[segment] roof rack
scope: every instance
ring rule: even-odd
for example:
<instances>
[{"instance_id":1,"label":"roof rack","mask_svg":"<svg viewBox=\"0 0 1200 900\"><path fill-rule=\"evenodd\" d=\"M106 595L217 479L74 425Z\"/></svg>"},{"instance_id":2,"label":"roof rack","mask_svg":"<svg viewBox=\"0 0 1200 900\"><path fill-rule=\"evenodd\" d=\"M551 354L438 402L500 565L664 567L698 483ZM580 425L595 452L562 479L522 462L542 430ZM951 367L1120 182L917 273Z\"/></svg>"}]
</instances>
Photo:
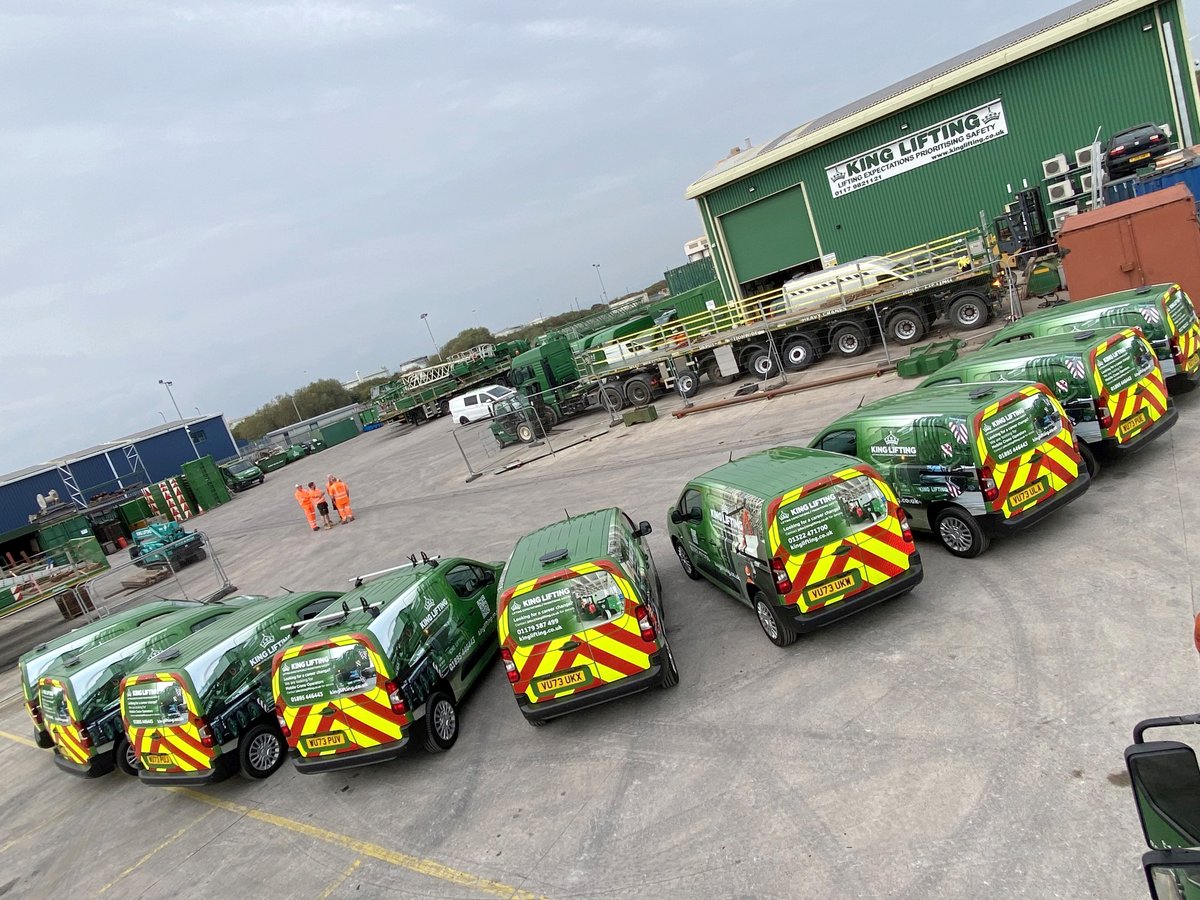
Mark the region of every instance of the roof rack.
<instances>
[{"instance_id":1,"label":"roof rack","mask_svg":"<svg viewBox=\"0 0 1200 900\"><path fill-rule=\"evenodd\" d=\"M416 554L409 554L409 563L396 566L370 573L359 575L348 579L355 587L359 587L368 581L399 571L410 568L415 569L422 565L427 565L432 568L436 568L441 557L436 555L431 557L421 550L419 561Z\"/></svg>"},{"instance_id":2,"label":"roof rack","mask_svg":"<svg viewBox=\"0 0 1200 900\"><path fill-rule=\"evenodd\" d=\"M279 629L289 631L291 637L297 636L300 630L308 625L325 624L343 620L349 616L351 611L348 602L343 599L341 603L341 609L331 613L320 615L310 619L301 620L282 627Z\"/></svg>"}]
</instances>

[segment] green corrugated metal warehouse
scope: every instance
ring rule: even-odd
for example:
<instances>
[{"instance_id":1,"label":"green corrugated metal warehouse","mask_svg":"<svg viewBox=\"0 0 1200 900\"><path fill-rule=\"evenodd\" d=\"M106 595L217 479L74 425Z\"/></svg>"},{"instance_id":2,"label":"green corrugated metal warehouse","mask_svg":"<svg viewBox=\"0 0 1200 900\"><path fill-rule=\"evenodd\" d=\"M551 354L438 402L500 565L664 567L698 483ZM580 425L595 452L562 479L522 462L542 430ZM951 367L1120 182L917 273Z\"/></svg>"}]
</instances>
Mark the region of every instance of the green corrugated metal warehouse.
<instances>
[{"instance_id":1,"label":"green corrugated metal warehouse","mask_svg":"<svg viewBox=\"0 0 1200 900\"><path fill-rule=\"evenodd\" d=\"M1181 0L1084 0L789 132L760 147L735 153L687 188L687 199L697 199L723 290L731 300L779 287L789 276L821 268L822 256L845 262L864 256L893 252L980 226L982 211L989 223L1025 184L1042 187L1048 217L1063 204L1049 205L1045 187L1063 177L1045 179L1042 162L1063 153L1070 167L1076 166L1076 151L1123 128L1147 122L1169 125L1172 139L1186 146L1200 138L1197 91Z\"/></svg>"}]
</instances>

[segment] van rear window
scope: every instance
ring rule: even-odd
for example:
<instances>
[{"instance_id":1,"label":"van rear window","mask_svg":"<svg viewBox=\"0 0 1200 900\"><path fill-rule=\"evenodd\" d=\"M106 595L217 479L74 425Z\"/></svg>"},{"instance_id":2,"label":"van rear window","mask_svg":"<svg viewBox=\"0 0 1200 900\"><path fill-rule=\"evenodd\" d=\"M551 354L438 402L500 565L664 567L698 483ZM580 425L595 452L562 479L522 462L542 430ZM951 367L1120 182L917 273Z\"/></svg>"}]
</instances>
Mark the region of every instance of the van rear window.
<instances>
[{"instance_id":1,"label":"van rear window","mask_svg":"<svg viewBox=\"0 0 1200 900\"><path fill-rule=\"evenodd\" d=\"M313 650L282 662L279 671L281 693L284 701L289 707L296 708L364 693L374 689L377 675L371 667L369 652L365 646L355 643Z\"/></svg>"},{"instance_id":2,"label":"van rear window","mask_svg":"<svg viewBox=\"0 0 1200 900\"><path fill-rule=\"evenodd\" d=\"M38 698L40 710L47 721L61 725L69 725L71 720L63 687L44 682L39 685Z\"/></svg>"},{"instance_id":3,"label":"van rear window","mask_svg":"<svg viewBox=\"0 0 1200 900\"><path fill-rule=\"evenodd\" d=\"M1169 292L1166 304L1172 322L1178 332L1184 332L1198 320L1191 300L1183 290Z\"/></svg>"},{"instance_id":4,"label":"van rear window","mask_svg":"<svg viewBox=\"0 0 1200 900\"><path fill-rule=\"evenodd\" d=\"M528 645L567 636L614 620L622 615L625 609L625 598L612 575L605 570L576 576L512 598L507 609L510 632L519 645Z\"/></svg>"},{"instance_id":5,"label":"van rear window","mask_svg":"<svg viewBox=\"0 0 1200 900\"><path fill-rule=\"evenodd\" d=\"M177 726L188 722L188 710L182 687L177 681L169 680L127 685L124 692L125 715L131 726L136 728Z\"/></svg>"},{"instance_id":6,"label":"van rear window","mask_svg":"<svg viewBox=\"0 0 1200 900\"><path fill-rule=\"evenodd\" d=\"M992 416L983 420L981 430L989 455L998 462L1002 463L1019 456L1035 448L1058 433L1062 427L1061 415L1057 406L1047 395L1038 393L1007 404Z\"/></svg>"},{"instance_id":7,"label":"van rear window","mask_svg":"<svg viewBox=\"0 0 1200 900\"><path fill-rule=\"evenodd\" d=\"M1096 366L1102 382L1110 393L1120 393L1138 382L1153 370L1155 363L1155 355L1145 341L1135 336L1129 336L1119 340L1096 356Z\"/></svg>"},{"instance_id":8,"label":"van rear window","mask_svg":"<svg viewBox=\"0 0 1200 900\"><path fill-rule=\"evenodd\" d=\"M884 519L887 514L886 499L877 484L869 477L861 475L807 494L797 501L780 507L777 517L781 545L794 557L848 537Z\"/></svg>"}]
</instances>

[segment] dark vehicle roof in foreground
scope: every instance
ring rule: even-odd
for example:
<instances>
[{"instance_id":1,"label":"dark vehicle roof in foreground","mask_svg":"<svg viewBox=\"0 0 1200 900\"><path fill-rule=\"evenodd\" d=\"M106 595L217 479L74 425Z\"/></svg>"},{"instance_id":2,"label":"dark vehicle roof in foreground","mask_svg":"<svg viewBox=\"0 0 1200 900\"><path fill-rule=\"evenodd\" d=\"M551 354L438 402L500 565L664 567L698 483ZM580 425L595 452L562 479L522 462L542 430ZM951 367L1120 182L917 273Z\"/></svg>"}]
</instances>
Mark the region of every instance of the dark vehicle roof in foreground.
<instances>
[{"instance_id":1,"label":"dark vehicle roof in foreground","mask_svg":"<svg viewBox=\"0 0 1200 900\"><path fill-rule=\"evenodd\" d=\"M711 487L733 487L768 500L850 466L861 465L860 461L840 454L814 449L788 446L774 448L755 453L721 465L692 480L692 482Z\"/></svg>"},{"instance_id":2,"label":"dark vehicle roof in foreground","mask_svg":"<svg viewBox=\"0 0 1200 900\"><path fill-rule=\"evenodd\" d=\"M506 566L500 588L504 590L516 584L572 566L612 555L613 549L610 545L610 536L620 511L616 508L610 507L570 517L550 524L525 535L518 541ZM565 555L555 558L553 562L543 563L540 557L556 551L565 551Z\"/></svg>"}]
</instances>

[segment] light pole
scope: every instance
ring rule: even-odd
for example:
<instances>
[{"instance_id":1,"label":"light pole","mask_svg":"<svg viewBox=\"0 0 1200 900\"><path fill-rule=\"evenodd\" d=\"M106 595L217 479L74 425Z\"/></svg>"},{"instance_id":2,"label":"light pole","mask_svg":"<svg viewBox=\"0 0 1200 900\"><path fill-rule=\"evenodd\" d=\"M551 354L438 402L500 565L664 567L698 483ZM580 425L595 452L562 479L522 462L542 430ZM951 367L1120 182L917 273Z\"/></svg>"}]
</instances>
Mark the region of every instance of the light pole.
<instances>
[{"instance_id":1,"label":"light pole","mask_svg":"<svg viewBox=\"0 0 1200 900\"><path fill-rule=\"evenodd\" d=\"M173 382L169 380L159 379L159 383L165 387L171 400L181 424L183 425L198 460L201 456L195 444L190 431L185 424L180 410L171 390Z\"/></svg>"},{"instance_id":2,"label":"light pole","mask_svg":"<svg viewBox=\"0 0 1200 900\"><path fill-rule=\"evenodd\" d=\"M600 269L600 264L592 264L595 270L601 287L602 295L602 299L607 305L608 301L607 294L601 274Z\"/></svg>"},{"instance_id":3,"label":"light pole","mask_svg":"<svg viewBox=\"0 0 1200 900\"><path fill-rule=\"evenodd\" d=\"M302 418L295 399L294 392L288 396L291 401L295 412L296 418L296 422L299 423Z\"/></svg>"},{"instance_id":4,"label":"light pole","mask_svg":"<svg viewBox=\"0 0 1200 900\"><path fill-rule=\"evenodd\" d=\"M434 337L428 320L428 313L422 313L420 316L421 320L425 323L432 343L435 349L435 355L440 357L441 351L437 341Z\"/></svg>"},{"instance_id":5,"label":"light pole","mask_svg":"<svg viewBox=\"0 0 1200 900\"><path fill-rule=\"evenodd\" d=\"M162 418L164 422L164 424L168 424L168 421L165 415L162 411L158 411L158 413Z\"/></svg>"}]
</instances>

